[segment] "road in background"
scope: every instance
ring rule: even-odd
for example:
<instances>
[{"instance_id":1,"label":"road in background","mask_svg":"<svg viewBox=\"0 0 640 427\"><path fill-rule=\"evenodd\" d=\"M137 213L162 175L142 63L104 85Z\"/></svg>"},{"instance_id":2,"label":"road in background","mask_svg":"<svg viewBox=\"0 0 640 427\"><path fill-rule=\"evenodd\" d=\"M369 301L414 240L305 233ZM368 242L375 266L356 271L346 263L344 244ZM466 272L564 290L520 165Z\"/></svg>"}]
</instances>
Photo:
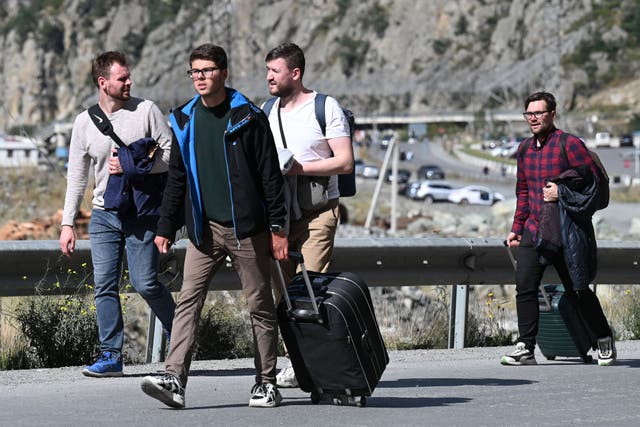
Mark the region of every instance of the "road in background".
<instances>
[{"instance_id":1,"label":"road in background","mask_svg":"<svg viewBox=\"0 0 640 427\"><path fill-rule=\"evenodd\" d=\"M411 181L416 179L415 171L423 164L435 164L441 167L445 172L447 181L455 187L476 184L488 186L494 191L502 193L507 199L515 198L515 176L511 175L502 176L497 171L492 171L486 176L479 166L464 163L447 152L441 141L425 141L419 143L409 144L405 142L399 143L400 150L411 151L413 155L412 160L399 162L399 168L409 169L412 173ZM612 202L605 210L596 213L596 218L603 218L606 224L605 233L612 229L613 233L607 238L634 239L634 237L627 235L633 218L639 216L638 210L634 204ZM630 168L625 168L624 157L627 153L631 153L634 148L600 148L595 150L601 158L611 176L629 174L633 174L633 163ZM382 162L386 151L373 144L367 151L367 157L379 166ZM479 206L467 207L452 205L447 210L464 212L488 208ZM364 188L373 189L376 180L368 179L358 179L358 185ZM414 202L416 207L420 206L420 202ZM385 188L390 184L385 184Z\"/></svg>"}]
</instances>

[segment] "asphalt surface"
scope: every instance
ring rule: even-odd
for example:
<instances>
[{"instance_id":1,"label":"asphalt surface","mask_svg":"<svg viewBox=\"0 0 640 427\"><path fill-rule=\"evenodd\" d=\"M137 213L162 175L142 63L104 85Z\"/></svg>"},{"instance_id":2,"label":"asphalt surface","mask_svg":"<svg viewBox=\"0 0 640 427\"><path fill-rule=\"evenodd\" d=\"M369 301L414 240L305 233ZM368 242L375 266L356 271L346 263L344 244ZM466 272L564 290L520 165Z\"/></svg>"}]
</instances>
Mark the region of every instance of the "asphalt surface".
<instances>
[{"instance_id":1,"label":"asphalt surface","mask_svg":"<svg viewBox=\"0 0 640 427\"><path fill-rule=\"evenodd\" d=\"M618 364L603 368L594 363L586 365L575 359L548 361L537 353L538 366L507 367L499 365L499 358L512 347L406 351L390 351L390 363L378 386L364 408L339 406L326 402L314 405L306 394L297 389L283 389L283 404L277 408L248 408L249 391L253 383L253 362L249 359L194 362L186 394L186 409L172 409L142 393L140 383L143 376L161 369L160 364L125 366L125 377L102 379L81 376L80 367L0 372L0 426L201 426L208 425L231 426L265 425L300 426L540 426L581 425L640 426L639 396L640 341L618 342Z\"/></svg>"}]
</instances>

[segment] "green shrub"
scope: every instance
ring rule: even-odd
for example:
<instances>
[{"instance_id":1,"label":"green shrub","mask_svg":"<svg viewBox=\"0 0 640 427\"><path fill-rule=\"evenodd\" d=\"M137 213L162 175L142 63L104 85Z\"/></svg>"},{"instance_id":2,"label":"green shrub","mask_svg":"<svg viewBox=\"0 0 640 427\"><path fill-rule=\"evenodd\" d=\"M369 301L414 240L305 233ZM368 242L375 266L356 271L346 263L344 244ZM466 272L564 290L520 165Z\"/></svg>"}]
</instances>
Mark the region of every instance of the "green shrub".
<instances>
[{"instance_id":1,"label":"green shrub","mask_svg":"<svg viewBox=\"0 0 640 427\"><path fill-rule=\"evenodd\" d=\"M425 291L429 296L426 301L413 303L409 311L407 311L406 302L401 294L397 294L392 290L383 288L380 296L374 291L372 296L378 323L386 345L389 350L397 350L447 348L448 344L448 322L447 287L438 286L434 287L425 287Z\"/></svg>"},{"instance_id":2,"label":"green shrub","mask_svg":"<svg viewBox=\"0 0 640 427\"><path fill-rule=\"evenodd\" d=\"M3 349L0 353L0 370L7 370L30 369L36 365L33 353L25 343L21 340L14 340L10 343L3 343L2 348Z\"/></svg>"},{"instance_id":3,"label":"green shrub","mask_svg":"<svg viewBox=\"0 0 640 427\"><path fill-rule=\"evenodd\" d=\"M435 39L433 42L433 49L436 54L441 55L445 54L448 49L451 45L451 40L447 39Z\"/></svg>"},{"instance_id":4,"label":"green shrub","mask_svg":"<svg viewBox=\"0 0 640 427\"><path fill-rule=\"evenodd\" d=\"M635 288L631 289L624 290L622 301L619 306L623 314L621 317L624 328L628 335L628 339L640 339L640 290Z\"/></svg>"},{"instance_id":5,"label":"green shrub","mask_svg":"<svg viewBox=\"0 0 640 427\"><path fill-rule=\"evenodd\" d=\"M476 301L476 305L475 310L469 310L466 335L466 346L470 347L501 346L513 344L514 332L506 329L506 314L505 309L506 301L497 301L493 291L489 290L483 305L480 301Z\"/></svg>"},{"instance_id":6,"label":"green shrub","mask_svg":"<svg viewBox=\"0 0 640 427\"><path fill-rule=\"evenodd\" d=\"M94 357L99 351L99 343L95 312L95 308L92 297L86 293L85 275L78 284L78 292L73 295L55 295L56 290L60 287L59 281L49 290L38 289L37 296L23 298L16 309L15 318L21 331L35 357L35 367L57 367L79 365Z\"/></svg>"},{"instance_id":7,"label":"green shrub","mask_svg":"<svg viewBox=\"0 0 640 427\"><path fill-rule=\"evenodd\" d=\"M352 38L350 36L344 35L337 39L336 43L338 47L337 55L340 61L344 75L350 77L353 73L354 69L358 69L365 61L366 54L369 48L369 43L365 41Z\"/></svg>"},{"instance_id":8,"label":"green shrub","mask_svg":"<svg viewBox=\"0 0 640 427\"><path fill-rule=\"evenodd\" d=\"M388 27L388 11L385 7L380 5L379 3L375 3L366 13L363 18L362 26L365 31L373 30L373 31L379 38L383 38L387 27Z\"/></svg>"},{"instance_id":9,"label":"green shrub","mask_svg":"<svg viewBox=\"0 0 640 427\"><path fill-rule=\"evenodd\" d=\"M199 324L194 355L194 360L220 359L252 357L254 352L253 348L253 337L249 315L243 307L244 298L226 299L220 293L216 293L212 298L209 305L203 311Z\"/></svg>"},{"instance_id":10,"label":"green shrub","mask_svg":"<svg viewBox=\"0 0 640 427\"><path fill-rule=\"evenodd\" d=\"M455 27L454 34L457 36L467 34L469 23L465 16L461 15L456 22Z\"/></svg>"}]
</instances>

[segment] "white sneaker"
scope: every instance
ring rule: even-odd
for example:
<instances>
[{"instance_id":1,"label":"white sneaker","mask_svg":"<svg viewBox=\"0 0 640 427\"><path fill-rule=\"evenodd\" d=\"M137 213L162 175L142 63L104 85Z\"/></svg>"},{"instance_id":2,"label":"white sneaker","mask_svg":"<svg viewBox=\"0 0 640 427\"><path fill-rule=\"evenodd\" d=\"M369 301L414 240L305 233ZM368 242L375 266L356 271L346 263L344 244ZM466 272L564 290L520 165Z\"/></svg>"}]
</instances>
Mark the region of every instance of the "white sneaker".
<instances>
[{"instance_id":1,"label":"white sneaker","mask_svg":"<svg viewBox=\"0 0 640 427\"><path fill-rule=\"evenodd\" d=\"M599 338L597 341L598 347L597 351L598 357L598 366L609 366L614 364L617 358L617 351L615 345L615 333L612 327L611 330L611 336L607 337Z\"/></svg>"},{"instance_id":2,"label":"white sneaker","mask_svg":"<svg viewBox=\"0 0 640 427\"><path fill-rule=\"evenodd\" d=\"M251 407L275 407L279 405L282 399L282 397L277 388L274 384L268 383L264 383L253 387L252 390L253 394L250 400L249 405Z\"/></svg>"},{"instance_id":3,"label":"white sneaker","mask_svg":"<svg viewBox=\"0 0 640 427\"><path fill-rule=\"evenodd\" d=\"M299 386L296 377L295 372L292 366L289 366L284 368L277 374L276 379L276 383L278 387L283 388L296 388Z\"/></svg>"},{"instance_id":4,"label":"white sneaker","mask_svg":"<svg viewBox=\"0 0 640 427\"><path fill-rule=\"evenodd\" d=\"M533 365L537 364L534 354L532 350L526 348L526 344L522 342L518 342L514 351L506 355L502 356L501 361L501 365Z\"/></svg>"},{"instance_id":5,"label":"white sneaker","mask_svg":"<svg viewBox=\"0 0 640 427\"><path fill-rule=\"evenodd\" d=\"M143 392L152 397L159 400L169 406L176 408L185 408L185 389L182 385L179 379L172 375L167 374L156 376L147 376L143 378L141 385Z\"/></svg>"}]
</instances>

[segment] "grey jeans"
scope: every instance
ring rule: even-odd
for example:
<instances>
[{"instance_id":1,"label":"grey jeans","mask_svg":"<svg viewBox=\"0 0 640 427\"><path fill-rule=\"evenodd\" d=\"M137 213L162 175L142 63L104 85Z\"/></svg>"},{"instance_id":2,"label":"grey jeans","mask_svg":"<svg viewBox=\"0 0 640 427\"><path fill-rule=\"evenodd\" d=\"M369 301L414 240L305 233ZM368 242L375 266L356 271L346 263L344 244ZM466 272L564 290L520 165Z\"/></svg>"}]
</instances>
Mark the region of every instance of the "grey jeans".
<instances>
[{"instance_id":1,"label":"grey jeans","mask_svg":"<svg viewBox=\"0 0 640 427\"><path fill-rule=\"evenodd\" d=\"M239 241L239 247L232 228L222 226L210 220L208 229L205 229L203 243L198 249L189 241L185 258L183 282L174 317L169 354L165 362L166 372L177 377L186 385L196 338L198 324L205 300L211 278L229 255L240 279L250 314L254 340L256 383L275 383L277 355L277 317L270 284L270 269L272 261L269 232L265 232Z\"/></svg>"}]
</instances>

